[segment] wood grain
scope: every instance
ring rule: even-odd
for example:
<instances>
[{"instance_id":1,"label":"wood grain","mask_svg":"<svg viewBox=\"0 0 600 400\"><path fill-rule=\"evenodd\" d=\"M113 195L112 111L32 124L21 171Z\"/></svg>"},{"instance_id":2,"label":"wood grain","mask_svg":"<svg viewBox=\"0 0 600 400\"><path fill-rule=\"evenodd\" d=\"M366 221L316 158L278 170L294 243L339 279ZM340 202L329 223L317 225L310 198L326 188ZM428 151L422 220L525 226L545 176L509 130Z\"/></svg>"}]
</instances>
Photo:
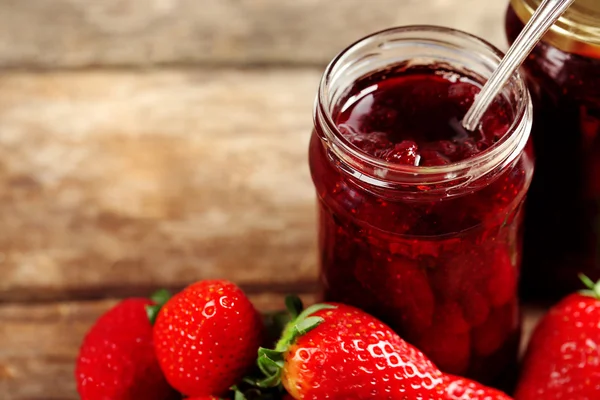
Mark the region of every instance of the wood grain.
<instances>
[{"instance_id":1,"label":"wood grain","mask_svg":"<svg viewBox=\"0 0 600 400\"><path fill-rule=\"evenodd\" d=\"M107 0L90 2L86 0L2 0L0 4L0 67L63 68L81 68L93 66L143 66L161 64L248 65L258 64L323 65L342 49L366 34L393 26L419 24L443 25L470 31L504 48L503 19L508 1L454 0L375 0L368 2L360 0L291 0Z\"/></svg>"},{"instance_id":2,"label":"wood grain","mask_svg":"<svg viewBox=\"0 0 600 400\"><path fill-rule=\"evenodd\" d=\"M0 75L0 269L0 301L91 298L149 293L159 286L178 288L200 278L219 277L233 279L251 292L260 292L272 285L300 286L300 290L313 289L316 276L316 237L315 196L308 169L307 148L312 125L311 111L320 71L311 69L288 71L266 69L260 70L179 70L150 72L10 73Z\"/></svg>"},{"instance_id":3,"label":"wood grain","mask_svg":"<svg viewBox=\"0 0 600 400\"><path fill-rule=\"evenodd\" d=\"M73 375L74 363L82 338L98 316L114 304L114 300L85 302L68 302L52 304L40 304L0 305L0 388L0 399L5 400L78 400ZM261 311L282 309L282 296L278 294L264 293L250 298ZM531 331L542 312L540 309L527 309L524 327L524 343L530 338ZM304 300L308 303L314 301L314 296L304 295Z\"/></svg>"}]
</instances>

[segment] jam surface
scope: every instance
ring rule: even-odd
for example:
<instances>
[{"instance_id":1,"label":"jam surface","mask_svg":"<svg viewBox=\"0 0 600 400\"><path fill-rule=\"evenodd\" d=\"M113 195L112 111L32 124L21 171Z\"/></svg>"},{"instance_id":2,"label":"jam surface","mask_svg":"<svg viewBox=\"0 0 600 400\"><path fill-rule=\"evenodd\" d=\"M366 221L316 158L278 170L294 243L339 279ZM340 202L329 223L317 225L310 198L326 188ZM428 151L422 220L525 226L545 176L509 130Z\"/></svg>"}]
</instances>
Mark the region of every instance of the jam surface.
<instances>
[{"instance_id":1,"label":"jam surface","mask_svg":"<svg viewBox=\"0 0 600 400\"><path fill-rule=\"evenodd\" d=\"M487 149L502 138L507 131L512 117L508 106L498 101L494 102L482 122L481 128L475 132L466 131L462 126L462 119L480 90L480 85L472 79L450 71L414 67L399 75L378 81L368 86L369 82L380 78L377 74L360 82L360 90L348 98L337 115L336 122L339 130L350 142L368 154L389 162L417 166L432 166L445 165L469 158Z\"/></svg>"},{"instance_id":2,"label":"jam surface","mask_svg":"<svg viewBox=\"0 0 600 400\"><path fill-rule=\"evenodd\" d=\"M525 229L524 263L521 292L524 297L539 300L555 300L582 288L578 273L583 272L594 280L600 279L600 60L564 52L542 41L535 48L524 64L524 69L532 96L534 108L532 138L536 156L536 170L528 196ZM509 6L506 21L506 30L509 41L514 41L523 27L523 23Z\"/></svg>"},{"instance_id":3,"label":"jam surface","mask_svg":"<svg viewBox=\"0 0 600 400\"><path fill-rule=\"evenodd\" d=\"M411 200L370 190L339 168L329 159L317 125L310 144L310 166L319 201L319 241L323 300L344 302L362 308L382 319L403 337L426 353L444 371L469 377L498 386L498 377L508 377L516 362L520 331L520 321L516 291L520 264L521 208L532 173L532 160L527 151L484 184L459 196ZM512 118L512 110L502 101L495 103L478 132L466 132L459 125L479 88L473 79L442 69L429 68L373 75L357 82L339 103L332 114L342 136L364 153L395 163L418 166L442 165L464 160L486 150L506 134Z\"/></svg>"}]
</instances>

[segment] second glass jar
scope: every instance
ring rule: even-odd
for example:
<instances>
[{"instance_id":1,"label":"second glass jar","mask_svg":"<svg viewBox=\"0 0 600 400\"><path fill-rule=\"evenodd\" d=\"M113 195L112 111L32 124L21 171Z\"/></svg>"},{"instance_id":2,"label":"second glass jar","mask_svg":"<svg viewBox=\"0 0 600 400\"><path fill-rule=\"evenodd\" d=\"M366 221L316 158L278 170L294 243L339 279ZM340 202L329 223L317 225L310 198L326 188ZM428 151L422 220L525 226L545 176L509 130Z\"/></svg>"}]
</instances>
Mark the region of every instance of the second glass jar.
<instances>
[{"instance_id":1,"label":"second glass jar","mask_svg":"<svg viewBox=\"0 0 600 400\"><path fill-rule=\"evenodd\" d=\"M522 67L533 97L534 115L532 138L536 155L536 172L528 198L524 241L525 247L521 294L530 299L556 300L583 287L577 274L583 273L595 281L600 278L600 0L577 0L534 49ZM510 44L514 41L542 0L512 0L506 16L506 31Z\"/></svg>"},{"instance_id":2,"label":"second glass jar","mask_svg":"<svg viewBox=\"0 0 600 400\"><path fill-rule=\"evenodd\" d=\"M532 121L530 96L522 79L515 74L482 123L481 132L471 133L460 130L460 119L472 103L473 97L501 60L501 52L480 39L459 31L433 26L411 26L383 31L362 39L342 52L327 68L320 85L315 108L315 127L310 144L310 166L319 201L319 244L323 299L356 305L382 319L407 340L425 352L442 370L493 384L516 364L520 335L520 316L517 294L521 248L522 206L532 177L533 165L529 135ZM448 130L457 133L452 137L443 137ZM357 127L369 127L368 132L358 132Z\"/></svg>"}]
</instances>

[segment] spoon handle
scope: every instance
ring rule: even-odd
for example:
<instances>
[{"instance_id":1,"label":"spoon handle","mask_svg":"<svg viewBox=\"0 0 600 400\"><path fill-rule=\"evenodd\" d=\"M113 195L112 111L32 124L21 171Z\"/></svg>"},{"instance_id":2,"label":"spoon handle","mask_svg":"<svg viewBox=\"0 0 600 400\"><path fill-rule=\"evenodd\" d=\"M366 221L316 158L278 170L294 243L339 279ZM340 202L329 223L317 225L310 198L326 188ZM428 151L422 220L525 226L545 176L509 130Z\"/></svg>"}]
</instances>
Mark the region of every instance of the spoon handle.
<instances>
[{"instance_id":1,"label":"spoon handle","mask_svg":"<svg viewBox=\"0 0 600 400\"><path fill-rule=\"evenodd\" d=\"M481 119L493 100L500 92L506 83L527 57L544 35L550 28L571 5L576 0L545 0L538 8L508 51L498 67L476 97L473 104L466 114L463 120L463 124L464 128L470 131L475 131L479 125Z\"/></svg>"}]
</instances>

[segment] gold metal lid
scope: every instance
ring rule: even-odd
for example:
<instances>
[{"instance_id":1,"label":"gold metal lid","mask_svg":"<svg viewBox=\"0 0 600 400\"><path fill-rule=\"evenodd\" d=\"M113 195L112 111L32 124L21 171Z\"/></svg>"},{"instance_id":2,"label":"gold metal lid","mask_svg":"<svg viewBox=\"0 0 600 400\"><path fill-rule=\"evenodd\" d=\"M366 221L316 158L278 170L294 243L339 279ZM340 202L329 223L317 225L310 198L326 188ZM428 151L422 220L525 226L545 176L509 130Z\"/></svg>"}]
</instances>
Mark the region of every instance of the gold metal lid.
<instances>
[{"instance_id":1,"label":"gold metal lid","mask_svg":"<svg viewBox=\"0 0 600 400\"><path fill-rule=\"evenodd\" d=\"M565 13L546 35L543 40L548 43L566 52L574 53L593 58L600 58L600 0L575 0L574 4ZM542 0L511 0L511 4L514 10L521 20L525 23L529 20Z\"/></svg>"}]
</instances>

